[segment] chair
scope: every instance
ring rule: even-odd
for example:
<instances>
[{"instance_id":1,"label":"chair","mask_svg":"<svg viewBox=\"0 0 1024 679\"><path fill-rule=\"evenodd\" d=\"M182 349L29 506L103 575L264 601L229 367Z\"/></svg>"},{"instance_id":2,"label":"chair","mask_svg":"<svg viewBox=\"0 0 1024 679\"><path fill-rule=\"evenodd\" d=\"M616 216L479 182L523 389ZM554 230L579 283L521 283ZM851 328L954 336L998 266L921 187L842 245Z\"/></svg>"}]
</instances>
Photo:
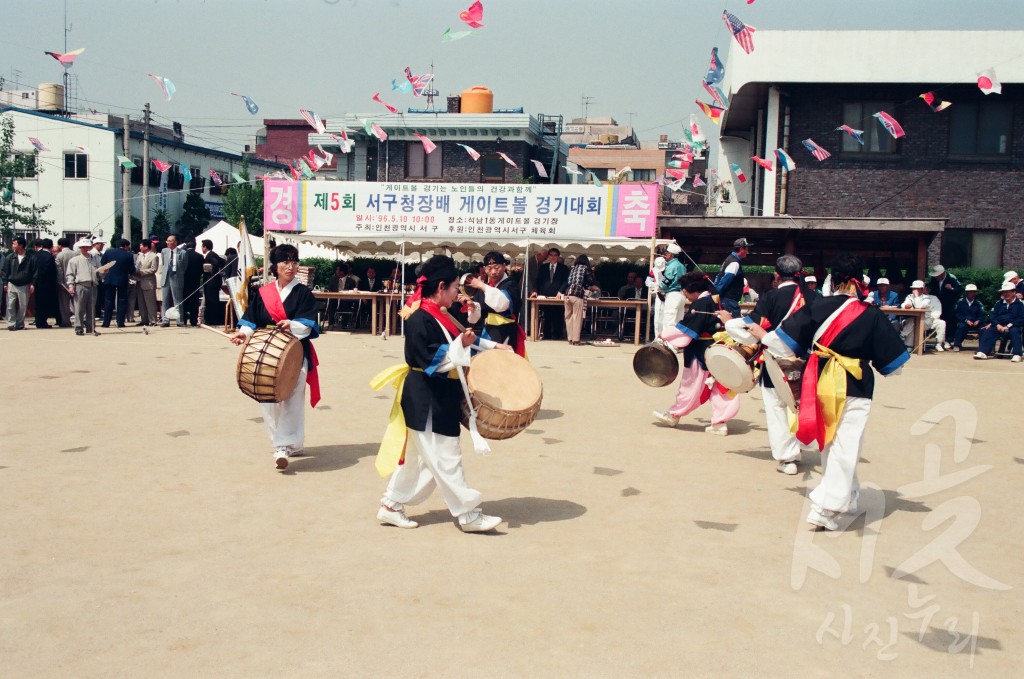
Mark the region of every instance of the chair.
<instances>
[{"instance_id":1,"label":"chair","mask_svg":"<svg viewBox=\"0 0 1024 679\"><path fill-rule=\"evenodd\" d=\"M592 317L591 333L595 339L599 337L620 337L620 328L622 321L621 315L622 309L614 307L593 307L594 313ZM617 301L617 297L613 297L603 292L601 299L611 299Z\"/></svg>"}]
</instances>

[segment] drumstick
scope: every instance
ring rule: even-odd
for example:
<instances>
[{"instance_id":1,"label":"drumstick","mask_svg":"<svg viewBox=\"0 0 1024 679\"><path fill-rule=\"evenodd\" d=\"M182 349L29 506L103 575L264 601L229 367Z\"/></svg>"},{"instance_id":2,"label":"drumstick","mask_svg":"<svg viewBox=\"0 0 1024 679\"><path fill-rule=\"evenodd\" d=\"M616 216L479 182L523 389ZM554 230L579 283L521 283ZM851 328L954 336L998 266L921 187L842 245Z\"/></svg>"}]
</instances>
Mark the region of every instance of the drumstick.
<instances>
[{"instance_id":1,"label":"drumstick","mask_svg":"<svg viewBox=\"0 0 1024 679\"><path fill-rule=\"evenodd\" d=\"M465 331L466 329L462 324L449 313L447 307L440 307L441 311L458 329L460 333Z\"/></svg>"},{"instance_id":2,"label":"drumstick","mask_svg":"<svg viewBox=\"0 0 1024 679\"><path fill-rule=\"evenodd\" d=\"M206 324L201 324L198 326L227 338L231 338L232 335L224 332L216 328L210 326Z\"/></svg>"}]
</instances>

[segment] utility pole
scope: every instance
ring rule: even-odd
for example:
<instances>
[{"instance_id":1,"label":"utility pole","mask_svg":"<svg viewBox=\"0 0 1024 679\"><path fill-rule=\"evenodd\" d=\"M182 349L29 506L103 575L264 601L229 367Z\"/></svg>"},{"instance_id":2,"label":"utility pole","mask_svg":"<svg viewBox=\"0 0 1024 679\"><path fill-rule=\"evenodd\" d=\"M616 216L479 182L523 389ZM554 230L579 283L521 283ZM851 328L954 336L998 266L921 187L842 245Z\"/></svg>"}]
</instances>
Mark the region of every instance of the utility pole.
<instances>
[{"instance_id":1,"label":"utility pole","mask_svg":"<svg viewBox=\"0 0 1024 679\"><path fill-rule=\"evenodd\" d=\"M142 217L141 215L142 227L142 237L145 241L149 236L149 163L150 165L149 153L150 103L146 102L144 110L143 158Z\"/></svg>"},{"instance_id":2,"label":"utility pole","mask_svg":"<svg viewBox=\"0 0 1024 679\"><path fill-rule=\"evenodd\" d=\"M130 176L131 170L121 165L122 193L122 237L131 241L131 231ZM130 150L130 118L126 113L123 118L122 152L124 157L131 159Z\"/></svg>"}]
</instances>

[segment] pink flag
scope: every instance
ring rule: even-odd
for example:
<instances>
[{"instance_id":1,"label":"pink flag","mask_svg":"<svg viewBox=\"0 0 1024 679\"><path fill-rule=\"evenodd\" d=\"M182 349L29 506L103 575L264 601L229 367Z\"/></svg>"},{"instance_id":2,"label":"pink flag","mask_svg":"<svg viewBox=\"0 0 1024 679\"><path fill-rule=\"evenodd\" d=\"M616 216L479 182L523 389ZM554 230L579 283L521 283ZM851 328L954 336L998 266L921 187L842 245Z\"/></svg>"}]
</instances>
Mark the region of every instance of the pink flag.
<instances>
[{"instance_id":1,"label":"pink flag","mask_svg":"<svg viewBox=\"0 0 1024 679\"><path fill-rule=\"evenodd\" d=\"M41 152L50 150L37 138L33 137L28 137L28 139L33 146L36 150Z\"/></svg>"},{"instance_id":2,"label":"pink flag","mask_svg":"<svg viewBox=\"0 0 1024 679\"><path fill-rule=\"evenodd\" d=\"M436 144L432 142L429 138L423 135L417 133L413 133L413 136L417 137L422 142L425 154L429 154L436 149Z\"/></svg>"},{"instance_id":3,"label":"pink flag","mask_svg":"<svg viewBox=\"0 0 1024 679\"><path fill-rule=\"evenodd\" d=\"M371 123L370 126L371 133L380 141L386 141L388 137L387 133L378 125L374 123Z\"/></svg>"},{"instance_id":4,"label":"pink flag","mask_svg":"<svg viewBox=\"0 0 1024 679\"><path fill-rule=\"evenodd\" d=\"M673 169L666 169L665 174L670 177L677 179L684 179L687 173L681 170Z\"/></svg>"},{"instance_id":5,"label":"pink flag","mask_svg":"<svg viewBox=\"0 0 1024 679\"><path fill-rule=\"evenodd\" d=\"M383 105L384 107L392 113L397 113L398 109L381 99L379 91L373 95L372 100Z\"/></svg>"},{"instance_id":6,"label":"pink flag","mask_svg":"<svg viewBox=\"0 0 1024 679\"><path fill-rule=\"evenodd\" d=\"M152 163L157 170L162 173L166 171L172 167L171 163L155 159L153 159Z\"/></svg>"},{"instance_id":7,"label":"pink flag","mask_svg":"<svg viewBox=\"0 0 1024 679\"><path fill-rule=\"evenodd\" d=\"M325 164L329 164L333 161L334 155L330 153L325 151L321 145L318 145L318 149L323 155L323 159Z\"/></svg>"},{"instance_id":8,"label":"pink flag","mask_svg":"<svg viewBox=\"0 0 1024 679\"><path fill-rule=\"evenodd\" d=\"M217 172L212 169L209 170L209 175L216 186L221 186L223 183L223 181Z\"/></svg>"},{"instance_id":9,"label":"pink flag","mask_svg":"<svg viewBox=\"0 0 1024 679\"><path fill-rule=\"evenodd\" d=\"M905 135L904 131L900 124L889 114L883 111L876 112L878 113L873 114L893 137L897 139Z\"/></svg>"},{"instance_id":10,"label":"pink flag","mask_svg":"<svg viewBox=\"0 0 1024 679\"><path fill-rule=\"evenodd\" d=\"M534 159L530 161L534 164L537 171L538 175L543 178L548 178L548 174L543 164L538 160Z\"/></svg>"},{"instance_id":11,"label":"pink flag","mask_svg":"<svg viewBox=\"0 0 1024 679\"><path fill-rule=\"evenodd\" d=\"M474 161L478 161L481 155L476 150L469 146L464 144L456 144L465 149L469 155Z\"/></svg>"},{"instance_id":12,"label":"pink flag","mask_svg":"<svg viewBox=\"0 0 1024 679\"><path fill-rule=\"evenodd\" d=\"M86 48L79 48L66 53L49 52L51 51L43 52L48 55L49 55L55 59L66 69L70 68L73 64L76 58L84 52Z\"/></svg>"},{"instance_id":13,"label":"pink flag","mask_svg":"<svg viewBox=\"0 0 1024 679\"><path fill-rule=\"evenodd\" d=\"M149 73L147 75L155 80L160 86L163 92L164 99L169 102L176 90L176 89L170 79Z\"/></svg>"},{"instance_id":14,"label":"pink flag","mask_svg":"<svg viewBox=\"0 0 1024 679\"><path fill-rule=\"evenodd\" d=\"M326 134L326 129L324 124L320 119L315 112L300 108L299 111L300 115L320 134Z\"/></svg>"},{"instance_id":15,"label":"pink flag","mask_svg":"<svg viewBox=\"0 0 1024 679\"><path fill-rule=\"evenodd\" d=\"M500 157L505 160L505 162L514 168L518 168L518 166L509 156L502 152L496 152Z\"/></svg>"},{"instance_id":16,"label":"pink flag","mask_svg":"<svg viewBox=\"0 0 1024 679\"><path fill-rule=\"evenodd\" d=\"M477 0L468 9L461 12L459 16L462 21L472 28L478 28L483 27L482 21L483 15L483 6L481 1Z\"/></svg>"},{"instance_id":17,"label":"pink flag","mask_svg":"<svg viewBox=\"0 0 1024 679\"><path fill-rule=\"evenodd\" d=\"M694 175L693 182L693 186L696 187L706 186L706 184L701 178L699 173Z\"/></svg>"},{"instance_id":18,"label":"pink flag","mask_svg":"<svg viewBox=\"0 0 1024 679\"><path fill-rule=\"evenodd\" d=\"M763 159L756 155L752 156L752 160L758 165L770 172L774 170L772 161Z\"/></svg>"}]
</instances>

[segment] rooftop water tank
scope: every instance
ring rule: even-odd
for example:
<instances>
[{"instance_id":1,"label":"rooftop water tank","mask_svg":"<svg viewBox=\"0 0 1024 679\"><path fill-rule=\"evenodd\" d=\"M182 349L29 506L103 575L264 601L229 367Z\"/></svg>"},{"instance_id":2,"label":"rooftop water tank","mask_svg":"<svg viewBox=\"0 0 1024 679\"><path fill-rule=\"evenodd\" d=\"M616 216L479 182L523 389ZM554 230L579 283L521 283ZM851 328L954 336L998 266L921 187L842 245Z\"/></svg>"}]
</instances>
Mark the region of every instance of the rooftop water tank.
<instances>
[{"instance_id":1,"label":"rooftop water tank","mask_svg":"<svg viewBox=\"0 0 1024 679\"><path fill-rule=\"evenodd\" d=\"M63 111L64 107L64 88L62 84L48 83L41 83L38 88L38 110L43 111Z\"/></svg>"},{"instance_id":2,"label":"rooftop water tank","mask_svg":"<svg viewBox=\"0 0 1024 679\"><path fill-rule=\"evenodd\" d=\"M461 113L492 113L493 109L493 92L484 86L475 86L461 92Z\"/></svg>"}]
</instances>

